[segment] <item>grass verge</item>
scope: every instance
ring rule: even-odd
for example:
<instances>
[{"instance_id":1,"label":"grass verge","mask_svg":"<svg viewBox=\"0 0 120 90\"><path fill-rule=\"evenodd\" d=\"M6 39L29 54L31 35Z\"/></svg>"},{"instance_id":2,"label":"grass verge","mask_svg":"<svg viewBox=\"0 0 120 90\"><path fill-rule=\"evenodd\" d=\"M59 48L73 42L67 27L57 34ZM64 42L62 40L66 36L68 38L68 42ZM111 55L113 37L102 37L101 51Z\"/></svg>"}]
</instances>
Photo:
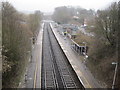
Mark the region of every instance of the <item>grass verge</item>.
<instances>
[{"instance_id":1,"label":"grass verge","mask_svg":"<svg viewBox=\"0 0 120 90\"><path fill-rule=\"evenodd\" d=\"M88 57L86 65L87 65L87 66L90 70L94 77L100 81L101 85L107 88L111 88L113 79L114 72L115 66L111 64L112 62L117 60L116 52L115 48L105 43L105 41L100 39L96 37L92 37L85 35L81 33L79 33L76 38L75 41L80 45L84 42L86 42L88 47L88 51L87 53L89 57ZM80 59L84 60L83 58Z\"/></svg>"}]
</instances>

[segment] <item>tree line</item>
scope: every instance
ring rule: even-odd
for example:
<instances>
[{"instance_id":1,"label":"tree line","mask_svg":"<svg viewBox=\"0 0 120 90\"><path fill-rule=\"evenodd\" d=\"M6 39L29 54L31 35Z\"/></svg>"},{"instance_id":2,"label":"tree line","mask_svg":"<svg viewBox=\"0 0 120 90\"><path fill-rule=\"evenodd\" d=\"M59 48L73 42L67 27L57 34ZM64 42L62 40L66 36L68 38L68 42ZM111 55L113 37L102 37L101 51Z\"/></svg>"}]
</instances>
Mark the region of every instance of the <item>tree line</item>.
<instances>
[{"instance_id":1,"label":"tree line","mask_svg":"<svg viewBox=\"0 0 120 90\"><path fill-rule=\"evenodd\" d=\"M94 32L96 33L96 45L95 52L91 55L95 58L92 58L94 62L94 60L95 60L97 64L96 65L98 68L99 66L99 71L101 71L103 76L101 77L105 79L103 80L109 85L106 87L111 87L112 85L112 84L114 73L115 66L110 63L114 62L117 62L117 64L120 60L118 57L119 57L119 51L118 47L120 47L119 42L119 35L120 31L119 24L120 22L119 17L120 13L119 10L120 10L118 2L113 2L112 4L105 9L103 10L99 10L96 12L95 21L95 25ZM118 75L115 82L116 88L120 87L120 83L118 83L120 79L119 79L120 77L118 77L120 75ZM119 72L118 70L117 75ZM99 45L97 45L98 42ZM104 63L103 65L101 64ZM90 61L92 61L91 59Z\"/></svg>"},{"instance_id":2,"label":"tree line","mask_svg":"<svg viewBox=\"0 0 120 90\"><path fill-rule=\"evenodd\" d=\"M63 23L68 23L73 20L75 20L79 22L80 24L84 24L84 21L87 17L87 19L92 20L94 16L95 12L94 10L90 9L91 10L87 10L85 9L80 7L66 6L63 6L55 8L55 10L52 16L53 20L59 23L65 24ZM74 18L75 15L77 18Z\"/></svg>"},{"instance_id":3,"label":"tree line","mask_svg":"<svg viewBox=\"0 0 120 90\"><path fill-rule=\"evenodd\" d=\"M18 85L19 80L20 82L21 75L23 72L25 68L26 63L27 65L29 51L31 51L31 39L29 38L36 37L38 32L39 32L40 22L42 18L42 13L40 11L36 11L32 14L26 14L19 12L8 2L2 2L2 62L3 64L2 69L2 84L3 88L10 87L17 87Z\"/></svg>"}]
</instances>

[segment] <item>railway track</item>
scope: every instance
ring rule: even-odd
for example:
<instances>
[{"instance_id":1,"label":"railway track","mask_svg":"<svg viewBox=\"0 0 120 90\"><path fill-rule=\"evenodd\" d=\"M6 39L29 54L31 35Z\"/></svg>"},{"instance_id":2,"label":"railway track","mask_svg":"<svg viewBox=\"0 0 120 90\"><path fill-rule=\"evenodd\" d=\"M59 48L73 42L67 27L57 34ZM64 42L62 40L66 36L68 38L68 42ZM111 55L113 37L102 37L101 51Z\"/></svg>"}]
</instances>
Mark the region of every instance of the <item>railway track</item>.
<instances>
[{"instance_id":1,"label":"railway track","mask_svg":"<svg viewBox=\"0 0 120 90\"><path fill-rule=\"evenodd\" d=\"M70 89L74 90L72 89L79 90L84 90L84 87L83 86L78 79L67 58L63 52L56 39L53 33L49 24L50 23L45 23L44 27L43 42L42 60L42 79L41 77L42 84L41 82L42 89L52 89L56 90L63 89Z\"/></svg>"}]
</instances>

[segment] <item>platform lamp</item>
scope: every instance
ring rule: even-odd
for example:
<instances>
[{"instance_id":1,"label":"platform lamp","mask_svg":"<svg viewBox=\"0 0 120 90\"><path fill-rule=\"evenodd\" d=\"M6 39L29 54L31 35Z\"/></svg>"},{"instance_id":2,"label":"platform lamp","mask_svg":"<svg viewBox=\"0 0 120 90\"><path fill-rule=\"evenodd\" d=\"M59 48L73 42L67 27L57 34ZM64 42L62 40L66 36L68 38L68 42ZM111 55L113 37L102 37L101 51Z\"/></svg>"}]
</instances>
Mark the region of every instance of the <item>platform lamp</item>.
<instances>
[{"instance_id":1,"label":"platform lamp","mask_svg":"<svg viewBox=\"0 0 120 90\"><path fill-rule=\"evenodd\" d=\"M115 88L115 84L117 72L118 66L118 62L112 62L112 65L116 65L115 68L114 77L113 78L112 89L114 90Z\"/></svg>"},{"instance_id":2,"label":"platform lamp","mask_svg":"<svg viewBox=\"0 0 120 90\"><path fill-rule=\"evenodd\" d=\"M85 43L85 56L87 52L86 49L86 42L83 42L84 45Z\"/></svg>"}]
</instances>

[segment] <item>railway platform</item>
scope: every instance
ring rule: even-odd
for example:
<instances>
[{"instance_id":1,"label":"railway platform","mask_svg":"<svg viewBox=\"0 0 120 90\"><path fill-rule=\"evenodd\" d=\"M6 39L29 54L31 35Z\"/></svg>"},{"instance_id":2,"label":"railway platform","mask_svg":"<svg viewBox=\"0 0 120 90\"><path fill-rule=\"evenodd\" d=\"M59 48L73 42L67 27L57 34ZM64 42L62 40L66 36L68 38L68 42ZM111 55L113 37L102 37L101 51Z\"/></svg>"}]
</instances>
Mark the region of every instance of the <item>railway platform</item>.
<instances>
[{"instance_id":1,"label":"railway platform","mask_svg":"<svg viewBox=\"0 0 120 90\"><path fill-rule=\"evenodd\" d=\"M72 50L70 44L69 40L65 39L64 39L63 35L60 35L57 30L57 28L54 28L53 24L52 26L52 22L50 25L54 34L55 35L57 40L61 47L63 51L67 57L70 63L77 75L79 79L85 88L102 88L100 84L99 85L99 81L94 78L92 74L86 66L80 59L80 56L79 55L75 53L76 52Z\"/></svg>"}]
</instances>

